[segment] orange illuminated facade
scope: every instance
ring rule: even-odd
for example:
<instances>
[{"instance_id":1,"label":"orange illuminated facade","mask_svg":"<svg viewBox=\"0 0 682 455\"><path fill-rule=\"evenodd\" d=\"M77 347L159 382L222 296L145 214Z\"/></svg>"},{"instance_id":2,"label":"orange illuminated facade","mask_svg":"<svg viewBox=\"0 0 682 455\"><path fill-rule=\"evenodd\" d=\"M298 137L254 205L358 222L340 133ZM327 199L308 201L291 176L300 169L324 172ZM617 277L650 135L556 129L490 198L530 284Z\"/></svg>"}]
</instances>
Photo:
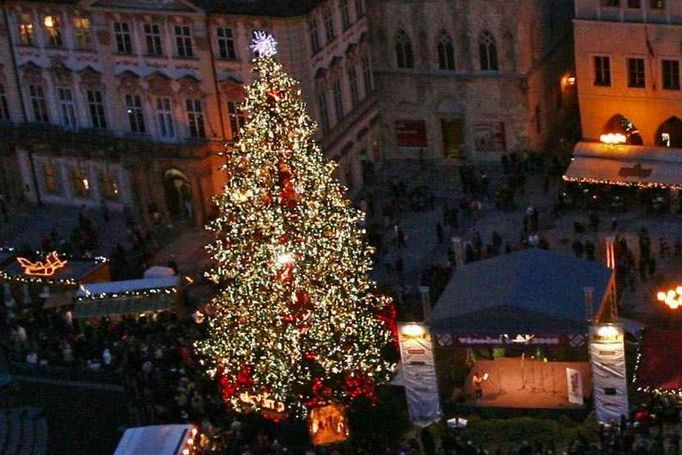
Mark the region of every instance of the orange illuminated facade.
<instances>
[{"instance_id":1,"label":"orange illuminated facade","mask_svg":"<svg viewBox=\"0 0 682 455\"><path fill-rule=\"evenodd\" d=\"M583 141L598 142L603 135L612 140L618 134L625 136L625 143L635 145L669 147L682 147L682 90L680 78L680 43L682 39L682 1L642 2L590 0L576 0L574 26L576 81L578 89ZM622 143L619 135L616 143Z\"/></svg>"}]
</instances>

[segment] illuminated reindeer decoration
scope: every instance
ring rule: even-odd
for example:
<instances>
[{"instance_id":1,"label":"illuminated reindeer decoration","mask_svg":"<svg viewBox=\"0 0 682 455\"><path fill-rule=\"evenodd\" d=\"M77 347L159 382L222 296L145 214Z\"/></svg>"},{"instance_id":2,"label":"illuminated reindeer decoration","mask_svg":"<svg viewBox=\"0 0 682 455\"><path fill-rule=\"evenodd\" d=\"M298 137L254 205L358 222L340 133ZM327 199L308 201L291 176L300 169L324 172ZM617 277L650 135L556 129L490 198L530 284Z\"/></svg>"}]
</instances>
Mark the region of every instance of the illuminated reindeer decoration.
<instances>
[{"instance_id":1,"label":"illuminated reindeer decoration","mask_svg":"<svg viewBox=\"0 0 682 455\"><path fill-rule=\"evenodd\" d=\"M25 258L21 257L17 257L17 260L23 268L23 272L25 275L36 276L51 276L59 269L63 268L67 263L68 261L58 258L56 250L47 255L45 261L32 262Z\"/></svg>"}]
</instances>

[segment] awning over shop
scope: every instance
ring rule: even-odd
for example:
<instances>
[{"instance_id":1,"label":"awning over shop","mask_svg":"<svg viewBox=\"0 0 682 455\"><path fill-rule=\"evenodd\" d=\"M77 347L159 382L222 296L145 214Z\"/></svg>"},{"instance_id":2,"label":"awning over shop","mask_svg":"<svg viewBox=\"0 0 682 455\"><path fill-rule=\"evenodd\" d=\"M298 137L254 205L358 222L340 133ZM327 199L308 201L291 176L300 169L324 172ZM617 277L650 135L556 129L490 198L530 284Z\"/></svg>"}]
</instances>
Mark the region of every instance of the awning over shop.
<instances>
[{"instance_id":1,"label":"awning over shop","mask_svg":"<svg viewBox=\"0 0 682 455\"><path fill-rule=\"evenodd\" d=\"M638 146L632 145L613 145L598 143L579 142L575 147L571 163L565 175L563 180L590 183L625 185L656 186L682 188L682 149L678 148Z\"/></svg>"},{"instance_id":2,"label":"awning over shop","mask_svg":"<svg viewBox=\"0 0 682 455\"><path fill-rule=\"evenodd\" d=\"M676 393L682 392L682 331L666 330L653 330L647 329L644 333L640 349L637 367L635 374L636 386L640 389L646 391L671 392Z\"/></svg>"},{"instance_id":3,"label":"awning over shop","mask_svg":"<svg viewBox=\"0 0 682 455\"><path fill-rule=\"evenodd\" d=\"M190 440L195 436L193 426L188 424L169 424L163 425L129 428L125 431L117 447L114 455L130 455L145 454L168 455L178 455L191 452L187 447L191 447ZM184 449L188 449L186 453Z\"/></svg>"},{"instance_id":4,"label":"awning over shop","mask_svg":"<svg viewBox=\"0 0 682 455\"><path fill-rule=\"evenodd\" d=\"M177 288L179 280L177 276L171 277L108 282L81 285L75 295L76 305L74 312L74 318L91 318L107 316L161 311L173 309L177 302Z\"/></svg>"},{"instance_id":5,"label":"awning over shop","mask_svg":"<svg viewBox=\"0 0 682 455\"><path fill-rule=\"evenodd\" d=\"M576 346L584 343L583 335L587 332L587 312L584 287L592 288L593 314L597 313L602 303L606 301L612 285L612 271L601 264L541 249L528 249L468 264L455 272L432 312L429 326L436 333L440 346L535 344Z\"/></svg>"}]
</instances>

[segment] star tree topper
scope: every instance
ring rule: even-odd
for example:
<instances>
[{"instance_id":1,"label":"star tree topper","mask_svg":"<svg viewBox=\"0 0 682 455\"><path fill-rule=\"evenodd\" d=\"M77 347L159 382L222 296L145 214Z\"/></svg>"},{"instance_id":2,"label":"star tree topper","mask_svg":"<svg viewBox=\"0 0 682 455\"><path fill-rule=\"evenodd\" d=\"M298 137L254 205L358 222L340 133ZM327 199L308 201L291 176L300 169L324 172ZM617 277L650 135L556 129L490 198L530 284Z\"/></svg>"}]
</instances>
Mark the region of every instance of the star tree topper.
<instances>
[{"instance_id":1,"label":"star tree topper","mask_svg":"<svg viewBox=\"0 0 682 455\"><path fill-rule=\"evenodd\" d=\"M250 47L259 57L271 57L277 53L277 42L272 35L266 32L262 31L256 31Z\"/></svg>"}]
</instances>

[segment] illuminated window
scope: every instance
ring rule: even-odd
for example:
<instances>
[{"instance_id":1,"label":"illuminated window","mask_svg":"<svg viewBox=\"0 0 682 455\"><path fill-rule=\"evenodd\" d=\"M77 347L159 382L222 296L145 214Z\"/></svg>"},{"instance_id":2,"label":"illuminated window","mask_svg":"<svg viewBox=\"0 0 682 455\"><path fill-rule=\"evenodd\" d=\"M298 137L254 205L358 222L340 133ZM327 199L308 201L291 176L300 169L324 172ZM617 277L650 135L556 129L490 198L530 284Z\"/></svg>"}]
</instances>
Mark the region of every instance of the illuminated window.
<instances>
[{"instance_id":1,"label":"illuminated window","mask_svg":"<svg viewBox=\"0 0 682 455\"><path fill-rule=\"evenodd\" d=\"M320 91L318 94L318 105L320 113L320 125L323 133L328 131L330 127L329 117L328 112L327 97L325 91Z\"/></svg>"},{"instance_id":2,"label":"illuminated window","mask_svg":"<svg viewBox=\"0 0 682 455\"><path fill-rule=\"evenodd\" d=\"M49 46L54 47L62 47L63 43L62 41L61 26L60 20L58 16L54 15L46 15L43 20L43 24L47 33Z\"/></svg>"},{"instance_id":3,"label":"illuminated window","mask_svg":"<svg viewBox=\"0 0 682 455\"><path fill-rule=\"evenodd\" d=\"M331 41L335 38L335 34L334 19L333 12L331 8L326 8L323 13L324 21L326 32L326 36L327 42Z\"/></svg>"},{"instance_id":4,"label":"illuminated window","mask_svg":"<svg viewBox=\"0 0 682 455\"><path fill-rule=\"evenodd\" d=\"M190 27L185 25L176 25L175 27L176 49L178 57L193 57L194 53L193 52L192 40Z\"/></svg>"},{"instance_id":5,"label":"illuminated window","mask_svg":"<svg viewBox=\"0 0 682 455\"><path fill-rule=\"evenodd\" d=\"M175 136L172 108L172 100L168 97L158 97L156 100L156 110L160 137L171 138Z\"/></svg>"},{"instance_id":6,"label":"illuminated window","mask_svg":"<svg viewBox=\"0 0 682 455\"><path fill-rule=\"evenodd\" d=\"M45 163L42 167L43 187L44 191L48 193L55 194L61 193L59 174L58 169L51 163Z\"/></svg>"},{"instance_id":7,"label":"illuminated window","mask_svg":"<svg viewBox=\"0 0 682 455\"><path fill-rule=\"evenodd\" d=\"M100 185L101 193L104 199L111 200L118 200L120 197L120 191L118 181L116 176L114 173L107 171L100 171Z\"/></svg>"},{"instance_id":8,"label":"illuminated window","mask_svg":"<svg viewBox=\"0 0 682 455\"><path fill-rule=\"evenodd\" d=\"M494 37L488 30L483 32L479 41L479 49L480 69L483 71L498 71L498 58L497 54L496 41Z\"/></svg>"},{"instance_id":9,"label":"illuminated window","mask_svg":"<svg viewBox=\"0 0 682 455\"><path fill-rule=\"evenodd\" d=\"M6 96L4 84L0 84L0 120L6 121L11 119Z\"/></svg>"},{"instance_id":10,"label":"illuminated window","mask_svg":"<svg viewBox=\"0 0 682 455\"><path fill-rule=\"evenodd\" d=\"M347 70L350 92L351 96L352 106L357 106L360 100L358 87L357 74L354 65Z\"/></svg>"},{"instance_id":11,"label":"illuminated window","mask_svg":"<svg viewBox=\"0 0 682 455\"><path fill-rule=\"evenodd\" d=\"M87 175L85 171L79 167L76 166L71 169L71 184L74 195L80 198L90 198L91 192L91 184Z\"/></svg>"},{"instance_id":12,"label":"illuminated window","mask_svg":"<svg viewBox=\"0 0 682 455\"><path fill-rule=\"evenodd\" d=\"M127 117L129 122L130 131L134 133L145 133L146 129L145 125L141 99L140 95L125 95Z\"/></svg>"},{"instance_id":13,"label":"illuminated window","mask_svg":"<svg viewBox=\"0 0 682 455\"><path fill-rule=\"evenodd\" d=\"M663 89L668 90L680 90L680 65L678 60L662 60L662 79Z\"/></svg>"},{"instance_id":14,"label":"illuminated window","mask_svg":"<svg viewBox=\"0 0 682 455\"><path fill-rule=\"evenodd\" d=\"M455 70L454 46L452 38L445 32L441 32L439 36L437 45L438 55L439 69L446 70Z\"/></svg>"},{"instance_id":15,"label":"illuminated window","mask_svg":"<svg viewBox=\"0 0 682 455\"><path fill-rule=\"evenodd\" d=\"M333 84L333 94L334 108L337 122L340 121L344 114L343 96L342 91L341 82L338 77Z\"/></svg>"},{"instance_id":16,"label":"illuminated window","mask_svg":"<svg viewBox=\"0 0 682 455\"><path fill-rule=\"evenodd\" d=\"M204 119L201 100L197 99L188 99L186 102L186 109L189 127L190 138L206 138L204 123Z\"/></svg>"},{"instance_id":17,"label":"illuminated window","mask_svg":"<svg viewBox=\"0 0 682 455\"><path fill-rule=\"evenodd\" d=\"M226 27L219 27L217 30L218 46L219 54L220 58L230 60L236 59L236 55L235 44L233 34L233 29Z\"/></svg>"},{"instance_id":18,"label":"illuminated window","mask_svg":"<svg viewBox=\"0 0 682 455\"><path fill-rule=\"evenodd\" d=\"M75 106L73 95L71 88L65 87L57 87L57 97L62 124L66 129L74 129L77 127Z\"/></svg>"},{"instance_id":19,"label":"illuminated window","mask_svg":"<svg viewBox=\"0 0 682 455\"><path fill-rule=\"evenodd\" d=\"M33 117L33 121L41 123L49 123L49 118L46 101L44 94L43 87L36 85L29 85L29 95L32 111Z\"/></svg>"},{"instance_id":20,"label":"illuminated window","mask_svg":"<svg viewBox=\"0 0 682 455\"><path fill-rule=\"evenodd\" d=\"M318 24L316 18L311 18L308 24L308 29L310 42L313 54L317 53L321 48L320 39L319 41Z\"/></svg>"},{"instance_id":21,"label":"illuminated window","mask_svg":"<svg viewBox=\"0 0 682 455\"><path fill-rule=\"evenodd\" d=\"M114 30L115 40L117 53L122 54L132 54L132 45L130 31L128 23L116 22L113 24Z\"/></svg>"},{"instance_id":22,"label":"illuminated window","mask_svg":"<svg viewBox=\"0 0 682 455\"><path fill-rule=\"evenodd\" d=\"M147 55L152 56L160 56L163 54L161 38L160 28L158 24L144 24L145 41L146 47Z\"/></svg>"},{"instance_id":23,"label":"illuminated window","mask_svg":"<svg viewBox=\"0 0 682 455\"><path fill-rule=\"evenodd\" d=\"M19 41L21 45L30 46L34 45L34 33L32 17L30 13L26 13L18 15L18 21Z\"/></svg>"},{"instance_id":24,"label":"illuminated window","mask_svg":"<svg viewBox=\"0 0 682 455\"><path fill-rule=\"evenodd\" d=\"M665 5L665 4L664 0L650 0L650 8L654 10L660 10L664 9Z\"/></svg>"},{"instance_id":25,"label":"illuminated window","mask_svg":"<svg viewBox=\"0 0 682 455\"><path fill-rule=\"evenodd\" d=\"M348 2L348 0L339 0L339 9L341 13L342 22L342 26L344 30L349 28L351 24L350 12Z\"/></svg>"},{"instance_id":26,"label":"illuminated window","mask_svg":"<svg viewBox=\"0 0 682 455\"><path fill-rule=\"evenodd\" d=\"M593 62L594 60L594 68L595 74L594 81L594 85L599 86L611 86L610 62L610 58L606 56L595 56Z\"/></svg>"},{"instance_id":27,"label":"illuminated window","mask_svg":"<svg viewBox=\"0 0 682 455\"><path fill-rule=\"evenodd\" d=\"M240 131L246 122L246 118L243 112L239 107L238 102L234 101L228 101L227 104L229 117L230 127L232 134L232 140L238 140L240 136Z\"/></svg>"},{"instance_id":28,"label":"illuminated window","mask_svg":"<svg viewBox=\"0 0 682 455\"><path fill-rule=\"evenodd\" d=\"M89 49L92 47L91 30L91 23L89 18L85 17L76 17L74 20L74 32L75 44L78 49Z\"/></svg>"},{"instance_id":29,"label":"illuminated window","mask_svg":"<svg viewBox=\"0 0 682 455\"><path fill-rule=\"evenodd\" d=\"M414 62L411 42L410 38L406 32L402 30L399 30L396 36L395 45L397 64L398 68L414 68Z\"/></svg>"},{"instance_id":30,"label":"illuminated window","mask_svg":"<svg viewBox=\"0 0 682 455\"><path fill-rule=\"evenodd\" d=\"M95 129L106 129L107 125L103 101L102 92L95 90L87 90L87 97L88 108L90 116L91 127Z\"/></svg>"},{"instance_id":31,"label":"illuminated window","mask_svg":"<svg viewBox=\"0 0 682 455\"><path fill-rule=\"evenodd\" d=\"M645 74L644 59L638 58L627 58L628 74L628 87L637 88L644 88L646 84L645 79Z\"/></svg>"}]
</instances>

